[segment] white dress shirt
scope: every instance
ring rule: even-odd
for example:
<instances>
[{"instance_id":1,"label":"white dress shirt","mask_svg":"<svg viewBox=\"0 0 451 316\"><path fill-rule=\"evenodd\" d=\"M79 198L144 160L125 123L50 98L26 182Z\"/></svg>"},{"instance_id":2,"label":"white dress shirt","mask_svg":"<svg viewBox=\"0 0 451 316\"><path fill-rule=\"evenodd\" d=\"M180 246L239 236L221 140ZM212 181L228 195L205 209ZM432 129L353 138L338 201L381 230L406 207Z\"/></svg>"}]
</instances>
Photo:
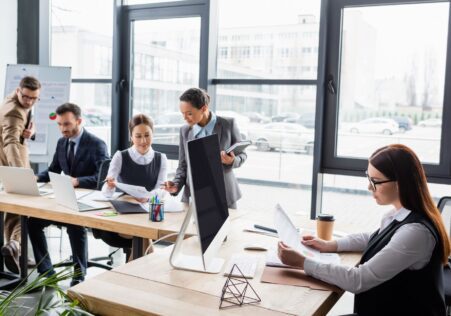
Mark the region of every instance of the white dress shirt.
<instances>
[{"instance_id":1,"label":"white dress shirt","mask_svg":"<svg viewBox=\"0 0 451 316\"><path fill-rule=\"evenodd\" d=\"M304 269L307 274L324 281L328 283L334 284L347 291L354 293L358 293L366 291L384 282L389 280L401 272L407 269L414 270L418 270L427 265L430 259L436 243L435 239L430 231L423 224L417 223L406 224L397 229L389 243L368 261L355 267L351 267L342 265L320 263L308 258L305 259ZM337 240L338 252L347 251L362 251L366 248L371 234L369 233L352 234ZM381 222L380 231L387 227L394 219L401 221L405 219L410 213L408 209L402 208L398 210L393 210L384 215Z\"/></svg>"},{"instance_id":2,"label":"white dress shirt","mask_svg":"<svg viewBox=\"0 0 451 316\"><path fill-rule=\"evenodd\" d=\"M148 152L143 155L138 152L134 146L133 146L128 149L127 150L132 160L136 163L140 165L146 165L151 163L154 158L155 154L154 150L151 147ZM117 180L122 168L122 156L121 151L117 151L114 155L111 161L108 172L107 177L111 177ZM160 169L155 187L150 191L152 191L160 187L167 179L167 158L165 154L161 153L161 164ZM105 183L102 188L102 191L106 198L112 197L115 191L115 188L111 189L108 188L107 183Z\"/></svg>"}]
</instances>

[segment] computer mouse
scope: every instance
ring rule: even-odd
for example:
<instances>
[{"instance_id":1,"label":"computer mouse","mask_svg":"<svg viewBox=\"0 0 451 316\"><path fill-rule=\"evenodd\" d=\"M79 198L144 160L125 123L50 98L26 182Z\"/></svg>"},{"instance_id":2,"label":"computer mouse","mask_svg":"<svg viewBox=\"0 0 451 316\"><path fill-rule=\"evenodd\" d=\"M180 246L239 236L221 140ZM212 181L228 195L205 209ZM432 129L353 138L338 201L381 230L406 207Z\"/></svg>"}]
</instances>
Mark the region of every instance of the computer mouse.
<instances>
[{"instance_id":1,"label":"computer mouse","mask_svg":"<svg viewBox=\"0 0 451 316\"><path fill-rule=\"evenodd\" d=\"M245 245L244 248L245 250L256 251L266 251L269 249L265 246L260 244L248 244L250 245Z\"/></svg>"}]
</instances>

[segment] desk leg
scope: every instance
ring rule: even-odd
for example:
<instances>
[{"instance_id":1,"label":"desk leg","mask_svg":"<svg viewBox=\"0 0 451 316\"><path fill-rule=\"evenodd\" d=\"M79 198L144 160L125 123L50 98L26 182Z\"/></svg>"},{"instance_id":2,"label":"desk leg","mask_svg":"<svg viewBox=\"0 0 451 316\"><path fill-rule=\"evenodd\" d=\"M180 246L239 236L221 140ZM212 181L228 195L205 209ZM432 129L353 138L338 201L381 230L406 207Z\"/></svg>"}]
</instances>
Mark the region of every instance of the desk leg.
<instances>
[{"instance_id":1,"label":"desk leg","mask_svg":"<svg viewBox=\"0 0 451 316\"><path fill-rule=\"evenodd\" d=\"M133 259L135 259L139 258L143 256L143 239L139 237L133 237Z\"/></svg>"},{"instance_id":2,"label":"desk leg","mask_svg":"<svg viewBox=\"0 0 451 316\"><path fill-rule=\"evenodd\" d=\"M0 249L4 244L4 212L0 212ZM2 253L0 252L0 272L4 272L4 261Z\"/></svg>"},{"instance_id":3,"label":"desk leg","mask_svg":"<svg viewBox=\"0 0 451 316\"><path fill-rule=\"evenodd\" d=\"M24 216L21 216L21 254L20 263L21 271L20 276L9 272L4 271L4 261L0 251L0 257L1 261L0 268L0 279L3 279L0 283L0 290L10 289L14 288L27 279L27 263L28 231L27 222L28 218ZM0 248L4 243L4 212L0 212Z\"/></svg>"},{"instance_id":4,"label":"desk leg","mask_svg":"<svg viewBox=\"0 0 451 316\"><path fill-rule=\"evenodd\" d=\"M21 253L19 262L20 264L20 278L26 282L28 273L28 217L26 216L20 216L21 222Z\"/></svg>"}]
</instances>

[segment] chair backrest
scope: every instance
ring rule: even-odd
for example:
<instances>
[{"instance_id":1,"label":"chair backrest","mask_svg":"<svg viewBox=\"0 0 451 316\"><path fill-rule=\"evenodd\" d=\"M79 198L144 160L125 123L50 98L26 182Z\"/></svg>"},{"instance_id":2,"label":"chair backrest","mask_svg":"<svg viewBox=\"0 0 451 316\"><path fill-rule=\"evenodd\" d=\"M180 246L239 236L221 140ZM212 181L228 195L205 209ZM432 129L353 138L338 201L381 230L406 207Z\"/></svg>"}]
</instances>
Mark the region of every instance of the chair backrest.
<instances>
[{"instance_id":1,"label":"chair backrest","mask_svg":"<svg viewBox=\"0 0 451 316\"><path fill-rule=\"evenodd\" d=\"M449 217L450 226L449 227L448 234L451 234L451 215L449 211L449 209L447 209L447 213L446 211L444 215L443 213L443 209L444 210L446 206L451 207L451 196L443 196L439 201L437 205L437 207L442 214L446 224L446 219Z\"/></svg>"},{"instance_id":2,"label":"chair backrest","mask_svg":"<svg viewBox=\"0 0 451 316\"><path fill-rule=\"evenodd\" d=\"M442 213L444 209L448 202L451 202L451 196L445 196L441 198L440 198L439 202L437 204L437 208L439 209L440 213Z\"/></svg>"},{"instance_id":3,"label":"chair backrest","mask_svg":"<svg viewBox=\"0 0 451 316\"><path fill-rule=\"evenodd\" d=\"M105 179L108 173L109 166L111 161L111 159L107 159L103 161L102 161L100 166L99 171L97 182L97 190L101 190L102 186L103 186L103 182Z\"/></svg>"}]
</instances>

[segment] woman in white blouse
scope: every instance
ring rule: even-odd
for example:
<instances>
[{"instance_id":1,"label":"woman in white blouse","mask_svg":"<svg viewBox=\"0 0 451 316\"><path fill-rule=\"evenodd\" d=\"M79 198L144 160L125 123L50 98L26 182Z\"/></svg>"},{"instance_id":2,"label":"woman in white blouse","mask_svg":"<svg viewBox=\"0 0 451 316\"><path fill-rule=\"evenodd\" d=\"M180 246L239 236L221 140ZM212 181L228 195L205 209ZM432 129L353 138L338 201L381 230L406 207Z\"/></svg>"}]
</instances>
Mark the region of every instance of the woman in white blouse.
<instances>
[{"instance_id":1,"label":"woman in white blouse","mask_svg":"<svg viewBox=\"0 0 451 316\"><path fill-rule=\"evenodd\" d=\"M147 116L143 114L134 115L129 124L129 129L132 146L125 150L116 152L111 161L105 183L102 188L103 194L107 197L111 197L114 193L116 189L116 181L127 184L143 186L150 192L160 188L165 182L167 178L167 158L165 154L154 151L151 146L154 128L152 120ZM109 244L119 244L125 248L130 248L132 236L121 235L117 233L102 231L95 234ZM136 199L142 203L147 202L152 193L149 193L149 198ZM143 246L144 250L148 248L149 242L145 241Z\"/></svg>"},{"instance_id":2,"label":"woman in white blouse","mask_svg":"<svg viewBox=\"0 0 451 316\"><path fill-rule=\"evenodd\" d=\"M396 144L380 148L370 157L367 172L369 183L368 188L379 205L393 205L394 209L383 216L380 227L376 232L354 234L332 241L326 241L310 236L303 236L301 243L324 252L363 251L361 263L355 267L333 264L323 264L306 257L279 241L278 253L282 263L304 269L305 273L321 280L338 286L347 291L355 293L354 313L358 315L445 315L445 308L443 282L443 266L447 264L450 251L450 241L445 229L441 216L428 190L426 176L418 158L412 150L403 145Z\"/></svg>"},{"instance_id":3,"label":"woman in white blouse","mask_svg":"<svg viewBox=\"0 0 451 316\"><path fill-rule=\"evenodd\" d=\"M143 114L137 114L129 121L129 129L132 146L125 150L116 152L111 161L106 179L107 180L102 189L102 191L106 197L111 197L115 191L117 181L127 184L144 186L149 192L159 188L165 183L167 176L167 160L166 155L155 151L151 147L154 127L152 120L147 116ZM137 199L141 202L146 202L148 199Z\"/></svg>"}]
</instances>

